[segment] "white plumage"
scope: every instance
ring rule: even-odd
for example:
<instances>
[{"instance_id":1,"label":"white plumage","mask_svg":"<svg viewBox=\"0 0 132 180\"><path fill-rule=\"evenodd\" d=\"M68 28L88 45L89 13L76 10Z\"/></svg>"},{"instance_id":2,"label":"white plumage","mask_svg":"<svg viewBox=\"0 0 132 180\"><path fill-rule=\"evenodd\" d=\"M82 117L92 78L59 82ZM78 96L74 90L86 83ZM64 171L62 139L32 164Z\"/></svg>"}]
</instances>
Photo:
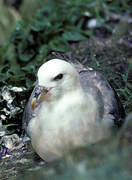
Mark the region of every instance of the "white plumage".
<instances>
[{"instance_id":1,"label":"white plumage","mask_svg":"<svg viewBox=\"0 0 132 180\"><path fill-rule=\"evenodd\" d=\"M119 108L117 100L115 96L115 93L105 78L99 73L93 70L83 70L78 73L76 69L69 63L65 61L57 59L54 59L47 62L40 67L38 71L38 81L36 86L31 96L26 110L24 116L24 125L31 139L32 144L35 150L44 160L48 162L61 157L68 152L73 148L85 146L92 143L95 143L103 139L110 137L117 121L123 122L119 114L121 108L121 104ZM105 93L108 93L108 98L107 96L109 102L106 101ZM89 79L83 79L88 72ZM115 119L115 114L111 114L114 113L118 114L117 119ZM99 76L102 81L98 82ZM109 90L108 92L105 90Z\"/></svg>"}]
</instances>

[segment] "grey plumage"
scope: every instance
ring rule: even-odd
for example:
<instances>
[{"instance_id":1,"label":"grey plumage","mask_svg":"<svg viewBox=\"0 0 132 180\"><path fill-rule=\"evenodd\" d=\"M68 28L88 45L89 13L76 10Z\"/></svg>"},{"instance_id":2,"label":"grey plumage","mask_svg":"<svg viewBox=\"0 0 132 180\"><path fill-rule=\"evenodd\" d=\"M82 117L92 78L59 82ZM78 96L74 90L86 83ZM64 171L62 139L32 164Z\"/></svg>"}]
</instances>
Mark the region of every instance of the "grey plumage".
<instances>
[{"instance_id":1,"label":"grey plumage","mask_svg":"<svg viewBox=\"0 0 132 180\"><path fill-rule=\"evenodd\" d=\"M113 116L113 120L116 128L121 127L124 121L125 117L125 112L123 107L121 103L117 94L112 86L105 77L105 76L102 72L91 69L83 69L82 66L80 68L80 64L76 65L74 64L80 75L80 80L83 88L86 93L91 93L98 102L100 114L100 116L103 116L103 113L109 114ZM35 114L34 109L33 111L30 105L31 101L31 99L34 97L38 84L37 80L34 88L27 104L24 111L23 116L22 125L23 123L23 129L27 130L26 129L30 120Z\"/></svg>"},{"instance_id":2,"label":"grey plumage","mask_svg":"<svg viewBox=\"0 0 132 180\"><path fill-rule=\"evenodd\" d=\"M38 72L38 81L30 97L23 116L23 127L31 138L32 144L37 153L46 161L51 161L61 156L65 153L69 151L71 144L75 147L81 146L85 146L89 143L94 143L111 136L112 131L121 127L124 121L125 115L124 109L120 102L118 97L116 93L110 84L102 73L91 68L85 68L80 64L78 62L72 63L73 66L66 62L58 59L54 59L46 63L41 66ZM46 90L46 94L44 93L44 89ZM62 78L61 80L58 78Z\"/></svg>"},{"instance_id":3,"label":"grey plumage","mask_svg":"<svg viewBox=\"0 0 132 180\"><path fill-rule=\"evenodd\" d=\"M124 121L125 117L125 112L123 107L119 99L117 94L112 86L108 81L103 73L99 71L86 69L88 70L84 70L80 71L80 79L85 92L90 91L91 95L92 93L93 95L98 102L99 106L101 103L103 107L99 107L101 108L101 113L109 114L113 116L114 123L116 127L121 127Z\"/></svg>"}]
</instances>

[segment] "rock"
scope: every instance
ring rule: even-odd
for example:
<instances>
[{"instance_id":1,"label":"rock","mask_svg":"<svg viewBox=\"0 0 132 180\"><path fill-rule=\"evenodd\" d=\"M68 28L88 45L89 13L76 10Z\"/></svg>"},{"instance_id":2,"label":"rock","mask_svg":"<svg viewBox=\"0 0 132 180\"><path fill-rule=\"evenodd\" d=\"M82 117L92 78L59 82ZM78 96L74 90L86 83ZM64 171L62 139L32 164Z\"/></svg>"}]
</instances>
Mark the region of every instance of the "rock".
<instances>
[{"instance_id":1,"label":"rock","mask_svg":"<svg viewBox=\"0 0 132 180\"><path fill-rule=\"evenodd\" d=\"M2 143L4 146L12 151L13 150L18 149L24 146L24 145L21 138L18 138L20 137L16 134L11 134L13 135L4 136L2 139Z\"/></svg>"}]
</instances>

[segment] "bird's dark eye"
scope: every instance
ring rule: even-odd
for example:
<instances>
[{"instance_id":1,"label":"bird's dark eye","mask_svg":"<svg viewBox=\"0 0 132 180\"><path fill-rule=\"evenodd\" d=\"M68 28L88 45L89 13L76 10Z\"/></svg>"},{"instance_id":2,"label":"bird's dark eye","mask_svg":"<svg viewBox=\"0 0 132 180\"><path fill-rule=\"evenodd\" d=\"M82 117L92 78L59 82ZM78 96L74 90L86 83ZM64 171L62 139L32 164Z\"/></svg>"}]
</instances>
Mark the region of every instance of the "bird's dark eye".
<instances>
[{"instance_id":1,"label":"bird's dark eye","mask_svg":"<svg viewBox=\"0 0 132 180\"><path fill-rule=\"evenodd\" d=\"M59 80L63 78L63 74L59 74L52 79L55 81Z\"/></svg>"}]
</instances>

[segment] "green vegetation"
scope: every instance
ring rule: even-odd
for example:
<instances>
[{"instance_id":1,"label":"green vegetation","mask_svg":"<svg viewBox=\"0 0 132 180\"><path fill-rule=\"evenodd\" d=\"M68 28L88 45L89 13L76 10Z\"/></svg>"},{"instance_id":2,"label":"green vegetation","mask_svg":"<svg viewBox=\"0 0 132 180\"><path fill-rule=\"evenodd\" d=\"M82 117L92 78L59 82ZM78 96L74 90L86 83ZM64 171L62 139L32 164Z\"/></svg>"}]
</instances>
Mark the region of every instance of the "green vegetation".
<instances>
[{"instance_id":1,"label":"green vegetation","mask_svg":"<svg viewBox=\"0 0 132 180\"><path fill-rule=\"evenodd\" d=\"M95 35L93 30L86 27L85 21L93 18L97 20L98 27L102 27L106 29L112 35L112 28L109 22L111 19L111 13L122 15L127 12L131 12L132 5L131 1L127 0L126 1L122 0L107 0L83 0L85 1L77 0L72 0L68 1L60 0L52 1L54 0L38 0L37 2L33 0L31 1L24 1L20 9L20 12L17 12L10 7L6 7L2 4L0 4L2 8L1 8L0 12L3 16L0 26L2 28L1 32L3 35L0 41L0 81L1 87L10 85L13 86L24 87L30 90L33 86L35 81L35 74L38 67L45 61L46 61L52 51L56 51L64 53L70 51L70 44L73 42L78 42L89 38L94 39ZM132 102L132 86L129 74L132 68L131 57L130 59L130 63L128 63L128 71L120 75L120 79L116 74L108 72L109 76L117 86L116 87L118 91L124 105L129 113L132 109L131 100ZM105 67L98 62L98 58L94 58L94 53L89 49L90 56L92 60L92 66L98 69L98 68L105 71ZM9 27L11 26L11 21L14 23L14 29ZM6 24L7 17L9 16L10 20Z\"/></svg>"}]
</instances>

